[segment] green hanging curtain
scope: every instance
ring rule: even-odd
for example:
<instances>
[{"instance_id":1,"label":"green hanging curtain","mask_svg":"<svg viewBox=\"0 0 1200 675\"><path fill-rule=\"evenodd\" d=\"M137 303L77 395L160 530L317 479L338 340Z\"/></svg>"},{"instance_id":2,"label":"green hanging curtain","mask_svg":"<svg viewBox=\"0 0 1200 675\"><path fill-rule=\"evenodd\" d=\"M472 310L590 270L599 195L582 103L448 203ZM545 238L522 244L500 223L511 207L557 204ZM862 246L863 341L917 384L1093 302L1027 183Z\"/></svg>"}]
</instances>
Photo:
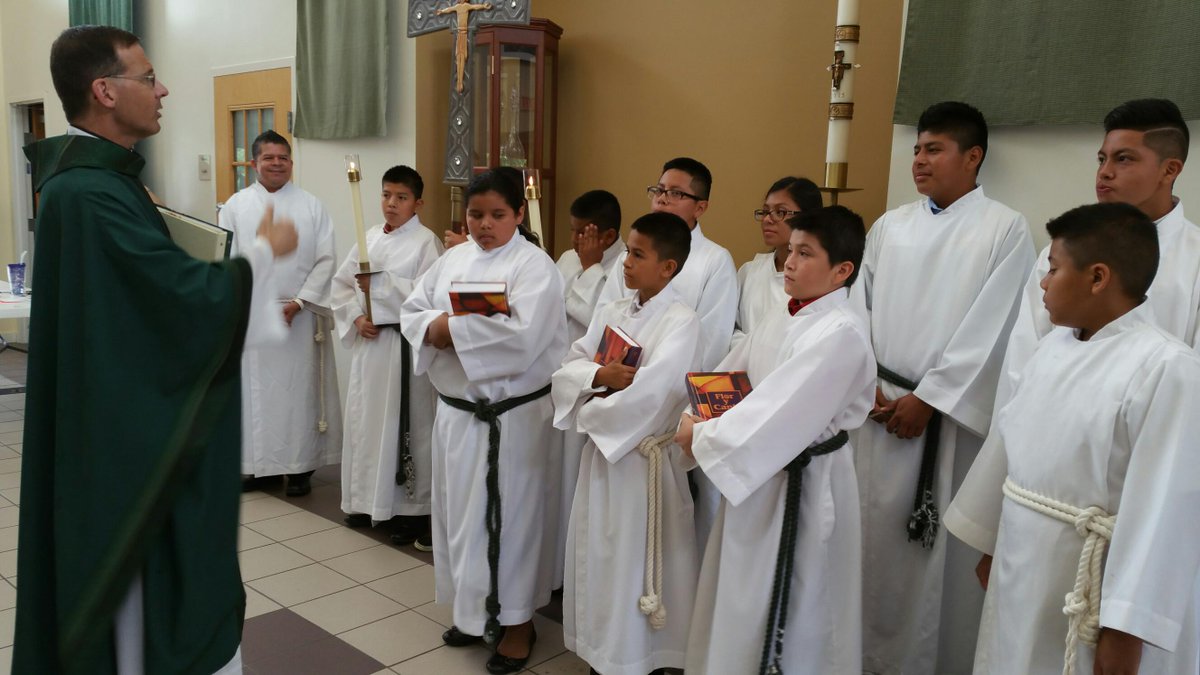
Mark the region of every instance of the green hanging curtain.
<instances>
[{"instance_id":1,"label":"green hanging curtain","mask_svg":"<svg viewBox=\"0 0 1200 675\"><path fill-rule=\"evenodd\" d=\"M388 23L389 0L356 0L352 2L329 2L325 0L297 0L296 94L297 102L294 135L301 138L332 139L386 135Z\"/></svg>"},{"instance_id":2,"label":"green hanging curtain","mask_svg":"<svg viewBox=\"0 0 1200 675\"><path fill-rule=\"evenodd\" d=\"M1044 0L910 0L894 118L896 124L914 125L925 107L941 100L962 100L979 107L991 125L1098 123L1111 108L1129 99L1148 97L1169 98L1178 104L1186 119L1200 119L1200 50L1193 48L1200 31L1200 2L1173 0L1078 0L1051 2Z\"/></svg>"},{"instance_id":3,"label":"green hanging curtain","mask_svg":"<svg viewBox=\"0 0 1200 675\"><path fill-rule=\"evenodd\" d=\"M69 0L69 22L70 26L87 25L104 25L116 27L133 32L133 19L132 0Z\"/></svg>"}]
</instances>

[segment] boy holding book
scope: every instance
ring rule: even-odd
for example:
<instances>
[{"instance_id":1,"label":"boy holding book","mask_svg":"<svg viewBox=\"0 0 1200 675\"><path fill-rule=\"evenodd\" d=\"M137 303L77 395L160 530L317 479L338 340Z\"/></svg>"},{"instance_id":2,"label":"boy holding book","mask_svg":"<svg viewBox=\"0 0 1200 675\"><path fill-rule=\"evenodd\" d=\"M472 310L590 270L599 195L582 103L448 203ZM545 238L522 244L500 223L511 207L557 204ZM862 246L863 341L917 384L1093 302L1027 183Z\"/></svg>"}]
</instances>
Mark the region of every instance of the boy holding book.
<instances>
[{"instance_id":1,"label":"boy holding book","mask_svg":"<svg viewBox=\"0 0 1200 675\"><path fill-rule=\"evenodd\" d=\"M566 645L603 675L644 675L658 668L683 668L698 562L694 531L693 504L677 447L672 442L677 412L685 403L684 375L698 363L700 326L696 313L682 301L672 281L689 257L691 236L686 223L674 214L659 212L643 216L632 224L623 269L624 285L636 292L598 309L585 335L573 344L560 370L552 377L556 427L577 430L586 435L567 539L563 621Z\"/></svg>"},{"instance_id":2,"label":"boy holding book","mask_svg":"<svg viewBox=\"0 0 1200 675\"><path fill-rule=\"evenodd\" d=\"M863 424L873 404L876 366L866 324L850 307L847 290L854 282L863 253L865 232L861 218L844 207L833 206L804 213L788 222L792 228L784 279L789 313L771 314L719 364L718 371L746 371L754 390L718 418L706 421L684 414L676 439L720 491L722 499L703 560L688 648L686 672L707 673L783 672L820 674L861 672L861 547L857 483L847 432Z\"/></svg>"},{"instance_id":3,"label":"boy holding book","mask_svg":"<svg viewBox=\"0 0 1200 675\"><path fill-rule=\"evenodd\" d=\"M1200 666L1200 628L1197 623L1197 574L1200 569L1200 533L1193 522L1200 508L1200 469L1195 459L1200 448L1200 388L1200 357L1156 322L1155 309L1146 298L1160 258L1155 223L1133 205L1104 203L1074 208L1046 225L1052 240L1042 287L1044 305L1054 326L1010 384L1013 392L979 458L984 463L992 451L1001 454L1008 475L993 476L996 486L967 482L954 501L979 498L971 492L1004 494L993 518L947 518L947 528L973 546L993 554L975 660L974 673L1115 673L1194 674Z\"/></svg>"},{"instance_id":4,"label":"boy holding book","mask_svg":"<svg viewBox=\"0 0 1200 675\"><path fill-rule=\"evenodd\" d=\"M343 345L352 352L343 428L342 509L350 527L367 527L399 516L391 539L398 545L413 543L420 550L431 550L430 509L430 448L435 397L427 376L412 375L410 346L399 332L400 310L417 280L434 262L443 250L435 235L421 223L418 212L422 205L423 180L410 166L394 166L382 175L381 205L385 223L365 233L372 274L359 274L358 245L352 248L332 280L332 305L337 333ZM371 316L366 315L364 292L370 292Z\"/></svg>"}]
</instances>

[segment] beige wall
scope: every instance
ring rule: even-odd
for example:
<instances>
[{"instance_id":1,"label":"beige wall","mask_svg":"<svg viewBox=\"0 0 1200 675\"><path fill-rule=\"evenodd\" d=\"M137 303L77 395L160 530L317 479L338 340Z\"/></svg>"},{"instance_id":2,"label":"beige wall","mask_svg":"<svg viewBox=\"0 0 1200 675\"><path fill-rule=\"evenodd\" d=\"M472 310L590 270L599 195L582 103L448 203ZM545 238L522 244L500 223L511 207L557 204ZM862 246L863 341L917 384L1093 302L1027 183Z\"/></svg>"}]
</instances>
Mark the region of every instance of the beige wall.
<instances>
[{"instance_id":1,"label":"beige wall","mask_svg":"<svg viewBox=\"0 0 1200 675\"><path fill-rule=\"evenodd\" d=\"M663 161L684 154L703 161L715 175L710 211L702 220L706 233L730 250L739 264L761 249L761 240L751 214L774 179L790 174L807 176L819 183L823 177L829 74L836 3L762 2L744 4L702 0L685 3L647 2L643 0L533 0L533 13L562 25L558 165L560 181L555 221L559 251L565 246L570 201L588 189L605 188L619 196L627 224L650 208L643 189L656 182ZM856 115L851 138L850 183L865 190L843 197L842 202L860 212L869 223L885 209L892 136L891 115L895 92L902 6L891 0L862 0L861 68L856 74ZM440 184L452 42L447 33L417 38L417 163L429 186L426 198L429 220L446 221L449 191Z\"/></svg>"}]
</instances>

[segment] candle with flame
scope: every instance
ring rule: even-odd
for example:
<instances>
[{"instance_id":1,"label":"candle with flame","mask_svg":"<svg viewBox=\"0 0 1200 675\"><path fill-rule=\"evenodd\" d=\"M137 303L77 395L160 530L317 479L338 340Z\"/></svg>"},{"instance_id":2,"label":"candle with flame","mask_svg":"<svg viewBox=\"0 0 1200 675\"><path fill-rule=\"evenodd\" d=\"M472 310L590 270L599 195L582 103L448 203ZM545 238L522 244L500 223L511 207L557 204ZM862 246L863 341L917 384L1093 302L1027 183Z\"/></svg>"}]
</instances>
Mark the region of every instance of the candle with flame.
<instances>
[{"instance_id":1,"label":"candle with flame","mask_svg":"<svg viewBox=\"0 0 1200 675\"><path fill-rule=\"evenodd\" d=\"M542 229L540 206L541 191L540 186L540 172L536 169L524 169L522 173L525 181L525 197L528 203L527 208L526 222L531 230L536 234L543 247L547 244Z\"/></svg>"},{"instance_id":2,"label":"candle with flame","mask_svg":"<svg viewBox=\"0 0 1200 675\"><path fill-rule=\"evenodd\" d=\"M360 273L369 273L370 267L363 217L360 186L361 178L361 166L358 154L350 154L345 156L347 176L350 187L358 250ZM364 291L365 303L365 314L368 321L372 320L370 297L369 291Z\"/></svg>"}]
</instances>

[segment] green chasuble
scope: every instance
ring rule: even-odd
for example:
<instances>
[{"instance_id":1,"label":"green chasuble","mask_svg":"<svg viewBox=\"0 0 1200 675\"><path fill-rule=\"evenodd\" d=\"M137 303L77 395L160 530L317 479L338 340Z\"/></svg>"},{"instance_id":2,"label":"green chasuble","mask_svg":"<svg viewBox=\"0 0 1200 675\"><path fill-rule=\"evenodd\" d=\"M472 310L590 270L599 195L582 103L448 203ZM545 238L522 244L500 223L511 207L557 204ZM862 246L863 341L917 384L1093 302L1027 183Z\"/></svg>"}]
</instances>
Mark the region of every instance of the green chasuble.
<instances>
[{"instance_id":1,"label":"green chasuble","mask_svg":"<svg viewBox=\"0 0 1200 675\"><path fill-rule=\"evenodd\" d=\"M144 590L146 673L212 673L231 660L240 641L245 602L236 553L240 484L240 355L247 322L252 279L246 259L210 264L192 258L174 244L138 176L145 162L138 154L105 140L82 136L59 136L26 147L41 195L34 274L22 471L14 673L114 673L114 612L140 571Z\"/></svg>"}]
</instances>

